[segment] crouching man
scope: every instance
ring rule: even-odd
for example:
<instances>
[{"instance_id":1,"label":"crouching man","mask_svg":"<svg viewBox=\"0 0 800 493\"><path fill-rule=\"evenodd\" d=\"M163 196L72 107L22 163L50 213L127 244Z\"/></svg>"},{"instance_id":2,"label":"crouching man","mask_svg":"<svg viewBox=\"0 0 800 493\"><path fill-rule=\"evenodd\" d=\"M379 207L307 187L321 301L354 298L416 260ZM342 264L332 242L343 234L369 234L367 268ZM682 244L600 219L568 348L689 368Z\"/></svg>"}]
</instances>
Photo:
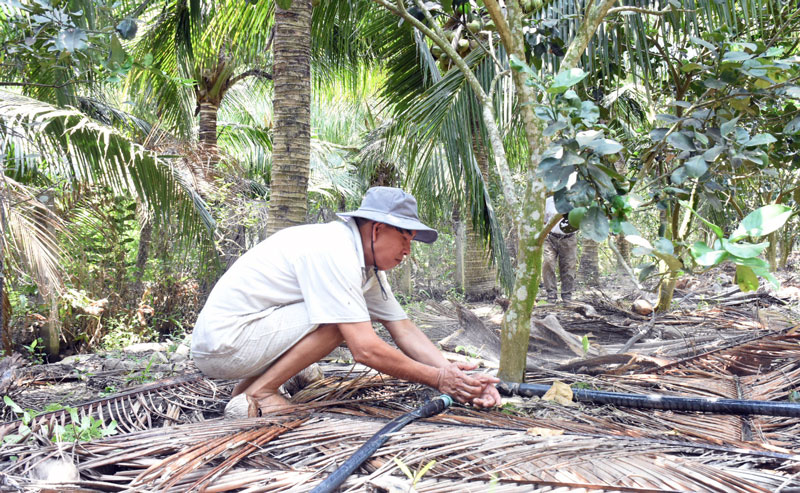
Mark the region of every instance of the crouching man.
<instances>
[{"instance_id":1,"label":"crouching man","mask_svg":"<svg viewBox=\"0 0 800 493\"><path fill-rule=\"evenodd\" d=\"M451 396L458 401L481 407L493 407L501 402L494 384L500 380L486 374L466 374L475 366L462 363L449 363L431 341L410 321L392 293L384 272L398 265L410 252L412 239L430 244L437 239L438 233L419 221L414 197L397 188L375 187L368 190L358 211L338 214L341 219L330 223L291 227L276 233L247 252L224 274L213 289L197 320L192 337L192 352L197 367L211 378L240 379L232 394L248 396L266 413L291 406L279 392L279 387L297 373L323 358L344 341L357 362L398 378L427 385ZM372 326L374 320L383 323L400 351L378 338Z\"/></svg>"}]
</instances>

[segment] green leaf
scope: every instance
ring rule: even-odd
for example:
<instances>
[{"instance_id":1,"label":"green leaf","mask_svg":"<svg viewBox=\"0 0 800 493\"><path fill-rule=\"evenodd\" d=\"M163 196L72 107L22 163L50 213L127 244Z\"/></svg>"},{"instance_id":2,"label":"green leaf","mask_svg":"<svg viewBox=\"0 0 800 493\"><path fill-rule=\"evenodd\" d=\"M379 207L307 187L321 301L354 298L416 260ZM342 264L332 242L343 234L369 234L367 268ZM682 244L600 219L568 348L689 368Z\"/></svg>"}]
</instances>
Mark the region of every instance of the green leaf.
<instances>
[{"instance_id":1,"label":"green leaf","mask_svg":"<svg viewBox=\"0 0 800 493\"><path fill-rule=\"evenodd\" d=\"M11 445L15 444L21 441L23 437L21 436L23 435L15 434L11 434L3 437L3 443Z\"/></svg>"},{"instance_id":2,"label":"green leaf","mask_svg":"<svg viewBox=\"0 0 800 493\"><path fill-rule=\"evenodd\" d=\"M292 0L276 0L277 5L282 9L284 10L288 10L291 8Z\"/></svg>"},{"instance_id":3,"label":"green leaf","mask_svg":"<svg viewBox=\"0 0 800 493\"><path fill-rule=\"evenodd\" d=\"M575 138L578 143L580 147L585 147L595 140L603 136L603 132L595 130L585 130L577 133Z\"/></svg>"},{"instance_id":4,"label":"green leaf","mask_svg":"<svg viewBox=\"0 0 800 493\"><path fill-rule=\"evenodd\" d=\"M60 51L66 51L72 53L83 49L87 47L87 37L85 32L79 28L68 28L60 31L56 38L55 45L56 49Z\"/></svg>"},{"instance_id":5,"label":"green leaf","mask_svg":"<svg viewBox=\"0 0 800 493\"><path fill-rule=\"evenodd\" d=\"M641 267L637 277L640 282L645 281L655 270L657 266L653 263L648 263Z\"/></svg>"},{"instance_id":6,"label":"green leaf","mask_svg":"<svg viewBox=\"0 0 800 493\"><path fill-rule=\"evenodd\" d=\"M681 71L685 73L697 70L700 70L704 68L704 66L699 64L690 62L685 64L681 67Z\"/></svg>"},{"instance_id":7,"label":"green leaf","mask_svg":"<svg viewBox=\"0 0 800 493\"><path fill-rule=\"evenodd\" d=\"M658 258L666 263L671 271L675 272L681 270L683 267L683 265L679 259L674 256L669 254L665 254L657 251L653 251L652 254Z\"/></svg>"},{"instance_id":8,"label":"green leaf","mask_svg":"<svg viewBox=\"0 0 800 493\"><path fill-rule=\"evenodd\" d=\"M590 346L590 342L587 334L582 337L582 347L584 354L588 353Z\"/></svg>"},{"instance_id":9,"label":"green leaf","mask_svg":"<svg viewBox=\"0 0 800 493\"><path fill-rule=\"evenodd\" d=\"M522 71L526 73L532 77L536 77L536 73L524 62L519 59L513 54L509 59L509 65L513 70L518 71Z\"/></svg>"},{"instance_id":10,"label":"green leaf","mask_svg":"<svg viewBox=\"0 0 800 493\"><path fill-rule=\"evenodd\" d=\"M669 255L674 255L674 247L673 242L666 238L662 237L656 241L655 246L655 250L658 252Z\"/></svg>"},{"instance_id":11,"label":"green leaf","mask_svg":"<svg viewBox=\"0 0 800 493\"><path fill-rule=\"evenodd\" d=\"M714 162L725 149L725 147L717 145L707 150L703 154L703 159L707 162Z\"/></svg>"},{"instance_id":12,"label":"green leaf","mask_svg":"<svg viewBox=\"0 0 800 493\"><path fill-rule=\"evenodd\" d=\"M583 219L587 211L587 207L575 207L569 211L568 216L568 221L571 226L575 228L579 229Z\"/></svg>"},{"instance_id":13,"label":"green leaf","mask_svg":"<svg viewBox=\"0 0 800 493\"><path fill-rule=\"evenodd\" d=\"M695 44L702 46L709 50L712 54L716 53L717 49L714 45L698 37L692 36L691 38L690 36L690 41Z\"/></svg>"},{"instance_id":14,"label":"green leaf","mask_svg":"<svg viewBox=\"0 0 800 493\"><path fill-rule=\"evenodd\" d=\"M768 280L776 289L780 289L780 281L770 272L768 268L759 268L751 267L754 273L759 276L763 278Z\"/></svg>"},{"instance_id":15,"label":"green leaf","mask_svg":"<svg viewBox=\"0 0 800 493\"><path fill-rule=\"evenodd\" d=\"M759 256L769 245L769 242L764 242L756 244L746 243L733 243L723 239L723 248L732 255L741 258L751 258Z\"/></svg>"},{"instance_id":16,"label":"green leaf","mask_svg":"<svg viewBox=\"0 0 800 493\"><path fill-rule=\"evenodd\" d=\"M602 242L607 238L610 228L608 219L603 210L597 206L593 206L588 209L581 222L580 229L584 236L597 242Z\"/></svg>"},{"instance_id":17,"label":"green leaf","mask_svg":"<svg viewBox=\"0 0 800 493\"><path fill-rule=\"evenodd\" d=\"M20 414L24 412L22 408L13 401L8 395L4 395L3 398L4 403L15 413Z\"/></svg>"},{"instance_id":18,"label":"green leaf","mask_svg":"<svg viewBox=\"0 0 800 493\"><path fill-rule=\"evenodd\" d=\"M720 131L723 137L729 134L736 128L736 125L740 117L738 116L724 123L720 127Z\"/></svg>"},{"instance_id":19,"label":"green leaf","mask_svg":"<svg viewBox=\"0 0 800 493\"><path fill-rule=\"evenodd\" d=\"M756 257L752 258L748 258L732 257L731 261L738 265L743 265L751 268L758 274L759 269L766 269L768 272L770 265L766 260Z\"/></svg>"},{"instance_id":20,"label":"green leaf","mask_svg":"<svg viewBox=\"0 0 800 493\"><path fill-rule=\"evenodd\" d=\"M626 221L622 221L620 225L621 230L623 235L628 236L637 236L641 237L641 234L637 228L631 223ZM648 242L648 248L650 246Z\"/></svg>"},{"instance_id":21,"label":"green leaf","mask_svg":"<svg viewBox=\"0 0 800 493\"><path fill-rule=\"evenodd\" d=\"M766 235L782 227L792 215L792 208L779 204L771 204L762 207L752 212L745 217L731 236L731 241L736 241L747 236L757 237Z\"/></svg>"},{"instance_id":22,"label":"green leaf","mask_svg":"<svg viewBox=\"0 0 800 493\"><path fill-rule=\"evenodd\" d=\"M717 79L711 78L703 80L703 84L707 87L711 89L722 90L728 85L726 83Z\"/></svg>"},{"instance_id":23,"label":"green leaf","mask_svg":"<svg viewBox=\"0 0 800 493\"><path fill-rule=\"evenodd\" d=\"M110 52L108 60L109 65L115 64L118 66L122 64L127 58L127 54L118 38L115 34L111 39L110 48Z\"/></svg>"},{"instance_id":24,"label":"green leaf","mask_svg":"<svg viewBox=\"0 0 800 493\"><path fill-rule=\"evenodd\" d=\"M657 128L650 131L649 134L650 139L656 142L662 141L666 135L668 131L668 129L664 128Z\"/></svg>"},{"instance_id":25,"label":"green leaf","mask_svg":"<svg viewBox=\"0 0 800 493\"><path fill-rule=\"evenodd\" d=\"M667 136L667 141L676 148L681 150L688 151L694 151L695 147L692 141L689 137L684 134L680 132L676 132Z\"/></svg>"},{"instance_id":26,"label":"green leaf","mask_svg":"<svg viewBox=\"0 0 800 493\"><path fill-rule=\"evenodd\" d=\"M705 174L708 169L708 167L704 158L703 155L696 155L686 161L684 165L686 169L686 172L689 177L700 177Z\"/></svg>"},{"instance_id":27,"label":"green leaf","mask_svg":"<svg viewBox=\"0 0 800 493\"><path fill-rule=\"evenodd\" d=\"M725 250L714 250L709 247L703 242L697 242L690 247L690 253L698 265L705 266L710 266L717 265L726 259L729 255Z\"/></svg>"},{"instance_id":28,"label":"green leaf","mask_svg":"<svg viewBox=\"0 0 800 493\"><path fill-rule=\"evenodd\" d=\"M742 62L751 59L754 55L745 52L739 51L729 51L724 54L722 58L722 62Z\"/></svg>"},{"instance_id":29,"label":"green leaf","mask_svg":"<svg viewBox=\"0 0 800 493\"><path fill-rule=\"evenodd\" d=\"M644 248L644 249L649 250L645 253L649 253L653 248L649 241L648 241L640 235L636 234L625 234L624 231L624 226L621 228L623 229L624 239L630 243L638 247Z\"/></svg>"},{"instance_id":30,"label":"green leaf","mask_svg":"<svg viewBox=\"0 0 800 493\"><path fill-rule=\"evenodd\" d=\"M414 478L414 482L418 481L420 479L436 464L436 460L431 460L426 464L415 474Z\"/></svg>"},{"instance_id":31,"label":"green leaf","mask_svg":"<svg viewBox=\"0 0 800 493\"><path fill-rule=\"evenodd\" d=\"M563 93L568 89L581 81L589 75L580 68L573 68L568 70L560 72L555 78L547 92L551 94L559 94Z\"/></svg>"},{"instance_id":32,"label":"green leaf","mask_svg":"<svg viewBox=\"0 0 800 493\"><path fill-rule=\"evenodd\" d=\"M800 116L793 118L784 128L782 133L786 134L793 135L800 132Z\"/></svg>"},{"instance_id":33,"label":"green leaf","mask_svg":"<svg viewBox=\"0 0 800 493\"><path fill-rule=\"evenodd\" d=\"M671 173L670 178L671 182L677 185L681 185L685 182L688 177L688 172L685 166L680 166Z\"/></svg>"},{"instance_id":34,"label":"green leaf","mask_svg":"<svg viewBox=\"0 0 800 493\"><path fill-rule=\"evenodd\" d=\"M610 139L595 139L588 144L588 147L592 149L596 153L601 155L605 155L614 154L619 152L623 149L622 145L615 141Z\"/></svg>"},{"instance_id":35,"label":"green leaf","mask_svg":"<svg viewBox=\"0 0 800 493\"><path fill-rule=\"evenodd\" d=\"M680 204L689 210L713 231L718 238L724 238L724 233L720 227L710 222L703 217L699 214L690 206L688 202L682 201L681 200Z\"/></svg>"},{"instance_id":36,"label":"green leaf","mask_svg":"<svg viewBox=\"0 0 800 493\"><path fill-rule=\"evenodd\" d=\"M770 134L766 133L762 133L755 136L751 138L748 142L743 145L746 147L751 147L773 143L777 141L775 137Z\"/></svg>"},{"instance_id":37,"label":"green leaf","mask_svg":"<svg viewBox=\"0 0 800 493\"><path fill-rule=\"evenodd\" d=\"M406 464L404 463L396 457L392 457L394 461L398 467L408 478L413 480L414 476Z\"/></svg>"},{"instance_id":38,"label":"green leaf","mask_svg":"<svg viewBox=\"0 0 800 493\"><path fill-rule=\"evenodd\" d=\"M593 124L597 122L600 116L600 112L599 107L590 101L583 101L581 104L580 118L582 119L587 126Z\"/></svg>"},{"instance_id":39,"label":"green leaf","mask_svg":"<svg viewBox=\"0 0 800 493\"><path fill-rule=\"evenodd\" d=\"M565 187L571 174L575 172L575 167L570 165L567 166L563 165L556 165L541 174L542 179L549 190L556 191Z\"/></svg>"},{"instance_id":40,"label":"green leaf","mask_svg":"<svg viewBox=\"0 0 800 493\"><path fill-rule=\"evenodd\" d=\"M547 126L543 132L544 137L549 137L553 136L557 132L565 128L567 128L568 124L562 120L558 120L551 123Z\"/></svg>"},{"instance_id":41,"label":"green leaf","mask_svg":"<svg viewBox=\"0 0 800 493\"><path fill-rule=\"evenodd\" d=\"M743 292L754 291L758 289L759 282L757 276L750 267L740 265L736 265L735 282Z\"/></svg>"}]
</instances>

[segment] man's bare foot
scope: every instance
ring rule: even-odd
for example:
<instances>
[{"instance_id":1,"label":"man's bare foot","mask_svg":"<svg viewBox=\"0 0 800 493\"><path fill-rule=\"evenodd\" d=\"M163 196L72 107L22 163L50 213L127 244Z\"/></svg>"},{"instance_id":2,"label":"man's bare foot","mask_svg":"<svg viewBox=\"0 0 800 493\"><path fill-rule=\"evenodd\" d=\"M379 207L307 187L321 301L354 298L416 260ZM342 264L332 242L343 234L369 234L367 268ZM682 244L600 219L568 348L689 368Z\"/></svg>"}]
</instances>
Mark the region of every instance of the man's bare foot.
<instances>
[{"instance_id":1,"label":"man's bare foot","mask_svg":"<svg viewBox=\"0 0 800 493\"><path fill-rule=\"evenodd\" d=\"M253 397L243 394L238 394L231 399L225 407L224 412L225 419L241 419L249 417L255 417L259 416L259 406L257 401Z\"/></svg>"},{"instance_id":2,"label":"man's bare foot","mask_svg":"<svg viewBox=\"0 0 800 493\"><path fill-rule=\"evenodd\" d=\"M262 393L258 396L254 396L256 399L263 415L276 412L288 410L292 408L293 404L277 392L274 393L271 392L267 393Z\"/></svg>"}]
</instances>

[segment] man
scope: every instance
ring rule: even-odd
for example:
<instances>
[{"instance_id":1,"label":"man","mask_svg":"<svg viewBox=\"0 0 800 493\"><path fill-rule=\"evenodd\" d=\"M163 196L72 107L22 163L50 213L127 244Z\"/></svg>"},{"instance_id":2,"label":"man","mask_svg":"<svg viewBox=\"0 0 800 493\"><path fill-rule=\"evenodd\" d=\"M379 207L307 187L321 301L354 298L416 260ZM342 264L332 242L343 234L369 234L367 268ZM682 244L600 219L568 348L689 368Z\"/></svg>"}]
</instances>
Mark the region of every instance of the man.
<instances>
[{"instance_id":1,"label":"man","mask_svg":"<svg viewBox=\"0 0 800 493\"><path fill-rule=\"evenodd\" d=\"M449 363L430 340L409 319L393 295L383 272L396 266L409 254L412 240L433 243L439 234L418 220L415 198L397 188L375 187L368 190L360 208L353 212L337 214L344 220L323 224L296 226L279 231L243 255L218 281L199 316L192 336L192 352L198 368L211 377L242 380L234 387L233 395L256 401L262 412L276 411L291 404L277 390L289 378L327 355L342 342L346 343L357 362L398 378L428 385L450 395L460 402L487 408L499 404L500 398L494 384L500 380L485 374L468 375L463 370L473 370L475 365ZM372 329L372 321L379 321L386 327L400 351L381 340Z\"/></svg>"},{"instance_id":2,"label":"man","mask_svg":"<svg viewBox=\"0 0 800 493\"><path fill-rule=\"evenodd\" d=\"M557 303L558 289L556 275L556 264L558 267L561 283L561 297L564 302L571 301L575 283L577 258L577 232L569 223L565 216L561 221L554 226L547 237L544 246L542 276L548 302ZM552 218L559 213L556 209L553 197L546 198L545 224L549 223Z\"/></svg>"}]
</instances>

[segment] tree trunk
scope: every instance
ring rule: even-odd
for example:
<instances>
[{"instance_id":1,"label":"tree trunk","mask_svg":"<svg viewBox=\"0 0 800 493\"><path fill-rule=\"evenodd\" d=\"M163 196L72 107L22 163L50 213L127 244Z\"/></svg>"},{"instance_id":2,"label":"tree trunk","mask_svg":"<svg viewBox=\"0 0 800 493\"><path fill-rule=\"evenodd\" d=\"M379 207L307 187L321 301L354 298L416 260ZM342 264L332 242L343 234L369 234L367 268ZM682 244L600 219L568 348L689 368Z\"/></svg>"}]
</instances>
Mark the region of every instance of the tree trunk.
<instances>
[{"instance_id":1,"label":"tree trunk","mask_svg":"<svg viewBox=\"0 0 800 493\"><path fill-rule=\"evenodd\" d=\"M390 272L392 280L392 286L394 287L394 291L403 295L409 297L413 294L412 271L412 264L411 259L406 259L397 267L391 270Z\"/></svg>"},{"instance_id":2,"label":"tree trunk","mask_svg":"<svg viewBox=\"0 0 800 493\"><path fill-rule=\"evenodd\" d=\"M517 273L508 308L503 318L501 341L501 358L498 376L505 381L523 382L530 332L530 320L541 277L544 220L546 189L541 178L535 175L544 145L541 122L536 116L533 109L536 99L532 88L526 84L527 76L524 71L511 72L528 147L527 175L526 180L528 184L522 202L508 205L516 208L514 226L519 238L517 253ZM505 18L497 2L484 2L496 25L506 52L522 60L526 60L525 51L524 14L518 0L507 0L506 4L507 14ZM490 133L493 151L502 149L502 164L506 166L503 144L494 142L495 137ZM500 168L501 178L506 169ZM488 123L488 114L483 119ZM511 185L505 184L507 190Z\"/></svg>"},{"instance_id":3,"label":"tree trunk","mask_svg":"<svg viewBox=\"0 0 800 493\"><path fill-rule=\"evenodd\" d=\"M793 247L794 239L792 233L790 232L790 228L786 227L782 228L780 257L779 264L779 268L784 269L787 267L788 259L791 253Z\"/></svg>"},{"instance_id":4,"label":"tree trunk","mask_svg":"<svg viewBox=\"0 0 800 493\"><path fill-rule=\"evenodd\" d=\"M53 358L57 357L60 351L60 325L58 306L58 299L54 292L49 294L50 308L49 317L42 327L41 337L44 341L45 350L49 358Z\"/></svg>"},{"instance_id":5,"label":"tree trunk","mask_svg":"<svg viewBox=\"0 0 800 493\"><path fill-rule=\"evenodd\" d=\"M216 151L217 147L217 116L219 108L219 102L204 98L198 99L199 111L199 131L198 136L199 140L207 149Z\"/></svg>"},{"instance_id":6,"label":"tree trunk","mask_svg":"<svg viewBox=\"0 0 800 493\"><path fill-rule=\"evenodd\" d=\"M461 217L460 210L457 205L452 213L453 221L455 252L455 266L454 270L455 284L457 290L462 293L464 292L464 254L465 230Z\"/></svg>"},{"instance_id":7,"label":"tree trunk","mask_svg":"<svg viewBox=\"0 0 800 493\"><path fill-rule=\"evenodd\" d=\"M465 225L465 242L463 266L464 290L465 295L468 300L481 300L489 296L495 296L496 276L495 269L491 267L490 253L483 238L476 232L470 219Z\"/></svg>"},{"instance_id":8,"label":"tree trunk","mask_svg":"<svg viewBox=\"0 0 800 493\"><path fill-rule=\"evenodd\" d=\"M623 235L620 234L613 237L620 255L616 259L617 270L622 276L626 283L631 279L625 274L627 267L631 265L630 256L630 252L631 250L629 242L625 240Z\"/></svg>"},{"instance_id":9,"label":"tree trunk","mask_svg":"<svg viewBox=\"0 0 800 493\"><path fill-rule=\"evenodd\" d=\"M770 265L770 272L775 273L777 270L778 265L777 254L778 232L773 232L768 235L769 244L766 251L767 259Z\"/></svg>"},{"instance_id":10,"label":"tree trunk","mask_svg":"<svg viewBox=\"0 0 800 493\"><path fill-rule=\"evenodd\" d=\"M289 11L275 6L275 35L273 48L274 62L273 66L274 88L273 106L275 117L270 205L267 227L268 235L286 227L305 223L307 212L307 193L310 163L310 78L311 0L293 0Z\"/></svg>"},{"instance_id":11,"label":"tree trunk","mask_svg":"<svg viewBox=\"0 0 800 493\"><path fill-rule=\"evenodd\" d=\"M141 298L144 292L143 283L143 274L146 268L148 257L149 259L150 248L152 241L152 222L149 218L145 217L145 221L142 225L140 232L139 242L135 267L133 293L133 297L136 303L141 303Z\"/></svg>"},{"instance_id":12,"label":"tree trunk","mask_svg":"<svg viewBox=\"0 0 800 493\"><path fill-rule=\"evenodd\" d=\"M2 343L6 356L10 356L13 351L13 344L9 328L10 306L8 302L8 311L6 311L6 301L8 298L5 286L5 264L4 260L5 252L5 219L4 206L3 202L4 198L0 192L0 226L2 226L0 233L3 237L0 237L0 298L2 301L2 307L0 307L0 329L2 332Z\"/></svg>"},{"instance_id":13,"label":"tree trunk","mask_svg":"<svg viewBox=\"0 0 800 493\"><path fill-rule=\"evenodd\" d=\"M466 244L464 262L464 292L467 300L479 300L495 294L497 271L492 267L490 253L485 240L476 232L471 219L466 222ZM489 176L489 167L486 149L478 134L480 126L475 122L472 127L472 148L484 182L488 184Z\"/></svg>"},{"instance_id":14,"label":"tree trunk","mask_svg":"<svg viewBox=\"0 0 800 493\"><path fill-rule=\"evenodd\" d=\"M580 240L581 244L580 273L580 277L582 281L586 286L595 287L599 286L599 261L598 252L599 244L591 239L581 236Z\"/></svg>"}]
</instances>

